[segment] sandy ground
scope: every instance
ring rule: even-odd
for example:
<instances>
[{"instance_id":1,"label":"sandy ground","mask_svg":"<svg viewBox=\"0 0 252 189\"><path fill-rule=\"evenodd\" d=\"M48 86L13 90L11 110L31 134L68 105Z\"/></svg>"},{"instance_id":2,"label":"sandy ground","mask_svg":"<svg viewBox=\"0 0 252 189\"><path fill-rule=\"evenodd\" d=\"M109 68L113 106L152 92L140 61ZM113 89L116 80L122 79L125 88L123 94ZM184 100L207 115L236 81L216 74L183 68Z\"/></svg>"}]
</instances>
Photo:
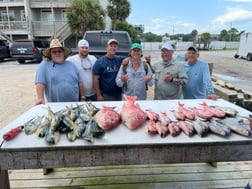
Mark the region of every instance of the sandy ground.
<instances>
[{"instance_id":1,"label":"sandy ground","mask_svg":"<svg viewBox=\"0 0 252 189\"><path fill-rule=\"evenodd\" d=\"M23 64L19 64L14 61L9 61L5 62L0 62L0 86L1 90L0 107L0 128L6 125L10 122L29 109L33 106L36 100L36 94L34 82L35 73L38 65L37 63ZM252 87L251 83L252 79L252 62L240 59L233 58L235 51L202 51L200 57L205 60L209 62L214 63L213 73L219 74L230 81L233 84L239 87L245 88L250 91L252 91ZM160 61L160 52L145 52L151 54L152 58L152 62ZM153 99L153 87L148 89L148 99ZM175 52L174 57L178 54L183 54L183 51L179 52Z\"/></svg>"}]
</instances>

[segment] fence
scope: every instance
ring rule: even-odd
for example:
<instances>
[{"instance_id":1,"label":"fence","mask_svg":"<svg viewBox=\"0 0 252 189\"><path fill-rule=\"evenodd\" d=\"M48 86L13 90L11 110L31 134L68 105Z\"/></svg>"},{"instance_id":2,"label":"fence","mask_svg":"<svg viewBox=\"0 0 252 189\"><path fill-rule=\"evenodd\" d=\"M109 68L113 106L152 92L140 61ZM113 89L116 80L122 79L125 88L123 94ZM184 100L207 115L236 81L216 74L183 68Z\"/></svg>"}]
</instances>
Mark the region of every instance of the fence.
<instances>
[{"instance_id":1,"label":"fence","mask_svg":"<svg viewBox=\"0 0 252 189\"><path fill-rule=\"evenodd\" d=\"M235 42L221 41L211 41L209 45L209 49L214 50L220 50L230 48L238 48L239 46L239 42ZM146 51L156 51L160 49L162 45L162 43L160 42L142 42L143 50ZM186 50L189 46L193 45L193 44L192 40L191 42L177 42L175 46L176 48L176 50L182 50L180 51ZM199 45L202 46L203 46L203 44Z\"/></svg>"}]
</instances>

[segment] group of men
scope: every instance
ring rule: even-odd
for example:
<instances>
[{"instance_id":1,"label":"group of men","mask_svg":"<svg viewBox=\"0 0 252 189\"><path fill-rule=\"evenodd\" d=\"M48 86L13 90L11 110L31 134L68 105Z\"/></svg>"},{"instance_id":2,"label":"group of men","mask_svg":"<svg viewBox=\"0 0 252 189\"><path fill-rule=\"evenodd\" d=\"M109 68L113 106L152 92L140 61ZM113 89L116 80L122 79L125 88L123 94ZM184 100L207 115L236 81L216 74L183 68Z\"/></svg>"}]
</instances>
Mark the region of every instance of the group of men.
<instances>
[{"instance_id":1,"label":"group of men","mask_svg":"<svg viewBox=\"0 0 252 189\"><path fill-rule=\"evenodd\" d=\"M198 59L199 55L198 49L192 45L187 50L185 63L180 62L173 57L174 49L168 44L161 47L161 55L162 61L152 65L150 63L150 57L143 59L142 48L141 43L132 43L128 57L116 55L119 43L116 39L110 39L107 43L106 50L106 54L98 59L94 56L89 54L89 43L84 38L78 42L78 54L70 56L71 52L70 48L63 47L58 39L53 39L50 44L50 47L44 50L43 55L47 58L41 62L38 67L35 80L37 95L38 98L36 104L48 102L65 102L88 101L118 101L123 99L123 95L137 96L137 100L146 100L146 91L148 87L154 85L154 100L187 99L202 99L206 98L215 99L219 97L215 95L211 80L208 64Z\"/></svg>"}]
</instances>

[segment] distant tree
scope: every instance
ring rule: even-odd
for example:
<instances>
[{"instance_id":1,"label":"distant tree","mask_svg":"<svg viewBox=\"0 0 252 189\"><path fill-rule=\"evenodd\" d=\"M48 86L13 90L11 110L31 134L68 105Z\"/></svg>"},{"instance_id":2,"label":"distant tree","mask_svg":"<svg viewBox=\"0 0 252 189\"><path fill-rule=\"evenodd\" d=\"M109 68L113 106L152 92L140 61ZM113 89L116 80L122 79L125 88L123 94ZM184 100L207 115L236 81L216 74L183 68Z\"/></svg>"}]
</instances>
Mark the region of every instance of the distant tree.
<instances>
[{"instance_id":1,"label":"distant tree","mask_svg":"<svg viewBox=\"0 0 252 189\"><path fill-rule=\"evenodd\" d=\"M146 32L148 33L144 33L141 38L141 41L146 42L161 42L162 41L162 37L164 36L160 35L154 34L150 32Z\"/></svg>"},{"instance_id":2,"label":"distant tree","mask_svg":"<svg viewBox=\"0 0 252 189\"><path fill-rule=\"evenodd\" d=\"M202 48L207 49L208 47L209 41L211 38L211 34L207 32L203 33L201 35L201 40L204 44L204 47Z\"/></svg>"},{"instance_id":3,"label":"distant tree","mask_svg":"<svg viewBox=\"0 0 252 189\"><path fill-rule=\"evenodd\" d=\"M219 40L222 41L227 41L228 37L228 33L227 30L223 29L223 31L222 29L219 36Z\"/></svg>"},{"instance_id":4,"label":"distant tree","mask_svg":"<svg viewBox=\"0 0 252 189\"><path fill-rule=\"evenodd\" d=\"M134 27L133 25L126 23L128 22L122 21L116 20L118 21L114 21L114 23L116 26L117 30L129 31L128 32L133 42L137 40L139 40L139 36L137 31Z\"/></svg>"},{"instance_id":5,"label":"distant tree","mask_svg":"<svg viewBox=\"0 0 252 189\"><path fill-rule=\"evenodd\" d=\"M114 30L116 26L113 25L113 22L114 24L116 20L122 21L126 21L126 19L129 15L131 10L130 4L128 0L108 0L108 4L107 9L106 8L109 17L111 18L112 22L112 27Z\"/></svg>"},{"instance_id":6,"label":"distant tree","mask_svg":"<svg viewBox=\"0 0 252 189\"><path fill-rule=\"evenodd\" d=\"M90 30L103 29L105 28L105 24L104 20L105 12L97 2L92 0L73 0L71 5L67 10L67 21L72 33L76 36L81 36L83 35L85 31Z\"/></svg>"},{"instance_id":7,"label":"distant tree","mask_svg":"<svg viewBox=\"0 0 252 189\"><path fill-rule=\"evenodd\" d=\"M192 29L191 36L193 37L194 41L195 41L198 34L198 32L195 28L193 31Z\"/></svg>"},{"instance_id":8,"label":"distant tree","mask_svg":"<svg viewBox=\"0 0 252 189\"><path fill-rule=\"evenodd\" d=\"M239 31L235 28L230 28L232 29L228 30L228 32L230 39L228 40L233 41L234 41L238 32Z\"/></svg>"}]
</instances>

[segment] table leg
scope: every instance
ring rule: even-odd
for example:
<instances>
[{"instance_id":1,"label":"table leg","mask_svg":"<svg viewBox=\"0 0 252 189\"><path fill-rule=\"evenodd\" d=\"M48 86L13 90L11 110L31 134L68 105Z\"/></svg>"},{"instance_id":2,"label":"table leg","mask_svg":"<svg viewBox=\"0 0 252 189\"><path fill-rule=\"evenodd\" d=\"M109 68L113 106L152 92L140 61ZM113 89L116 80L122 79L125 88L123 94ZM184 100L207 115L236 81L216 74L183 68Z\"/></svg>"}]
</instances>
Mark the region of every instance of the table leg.
<instances>
[{"instance_id":1,"label":"table leg","mask_svg":"<svg viewBox=\"0 0 252 189\"><path fill-rule=\"evenodd\" d=\"M10 185L9 181L8 170L0 170L0 178L1 188L4 189L10 189Z\"/></svg>"}]
</instances>

